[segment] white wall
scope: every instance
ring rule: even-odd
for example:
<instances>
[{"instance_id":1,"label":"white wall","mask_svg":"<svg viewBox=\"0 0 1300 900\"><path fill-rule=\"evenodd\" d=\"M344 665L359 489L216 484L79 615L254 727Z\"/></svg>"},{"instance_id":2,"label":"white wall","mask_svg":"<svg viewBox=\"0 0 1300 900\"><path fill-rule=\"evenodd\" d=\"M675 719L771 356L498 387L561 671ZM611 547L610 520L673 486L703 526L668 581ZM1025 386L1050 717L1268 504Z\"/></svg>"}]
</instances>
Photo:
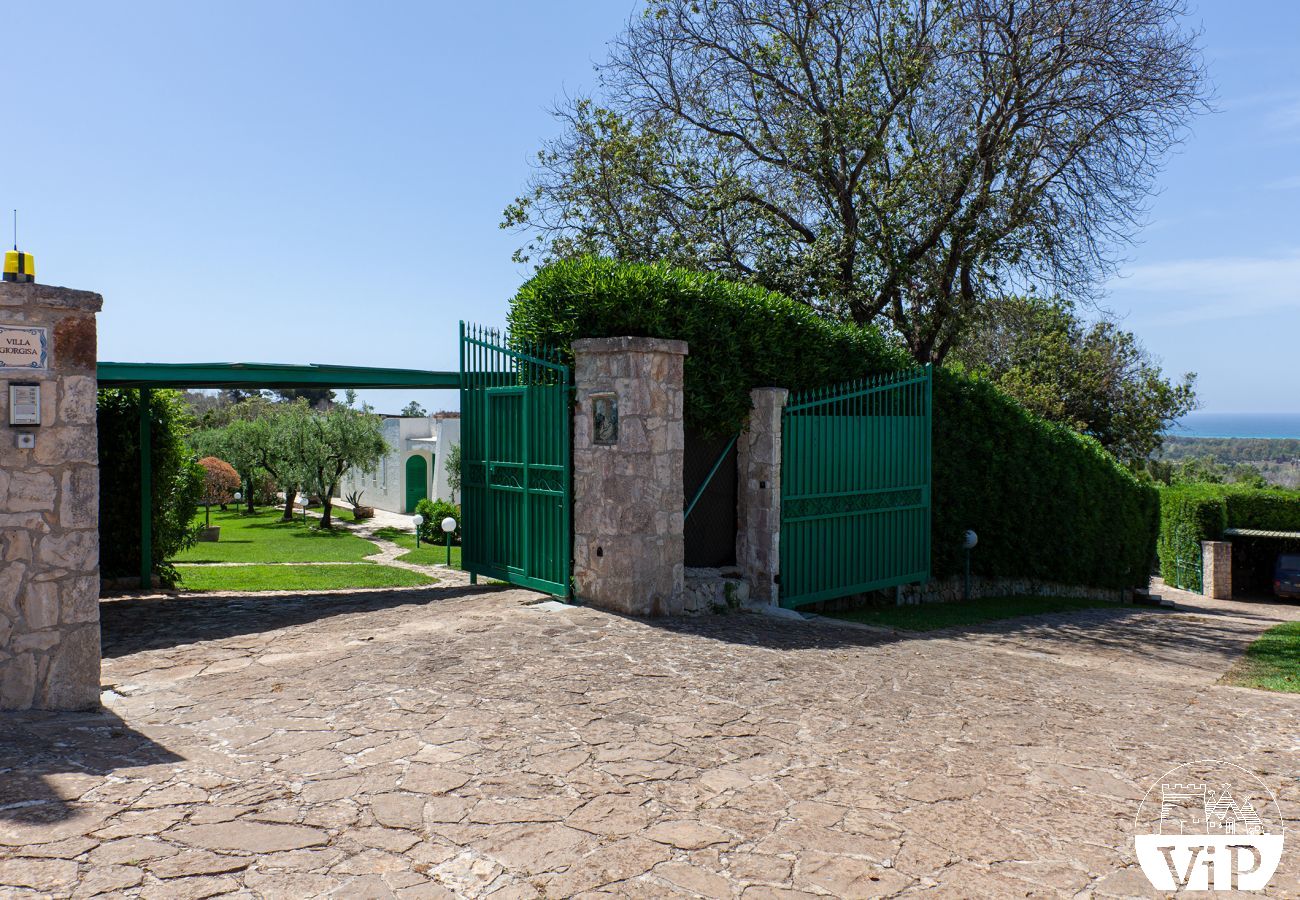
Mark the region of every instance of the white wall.
<instances>
[{"instance_id":1,"label":"white wall","mask_svg":"<svg viewBox=\"0 0 1300 900\"><path fill-rule=\"evenodd\" d=\"M450 499L450 491L447 485L446 459L450 446L460 442L460 418L409 417L393 417L382 420L381 429L389 450L371 473L350 470L340 482L339 494L343 497L355 490L362 491L362 504L397 513L406 513L406 460L416 454L425 458L427 467L433 474L428 491L430 499ZM433 438L435 442L414 440Z\"/></svg>"}]
</instances>

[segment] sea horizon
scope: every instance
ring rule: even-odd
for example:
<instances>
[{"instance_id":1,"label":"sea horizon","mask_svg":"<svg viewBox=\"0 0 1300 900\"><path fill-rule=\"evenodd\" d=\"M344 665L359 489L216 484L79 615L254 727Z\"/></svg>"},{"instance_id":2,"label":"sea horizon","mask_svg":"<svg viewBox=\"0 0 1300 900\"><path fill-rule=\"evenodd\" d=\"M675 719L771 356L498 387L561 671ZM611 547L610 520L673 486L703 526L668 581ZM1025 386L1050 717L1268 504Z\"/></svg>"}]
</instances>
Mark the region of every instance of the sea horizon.
<instances>
[{"instance_id":1,"label":"sea horizon","mask_svg":"<svg viewBox=\"0 0 1300 900\"><path fill-rule=\"evenodd\" d=\"M1235 413L1193 412L1182 418L1166 431L1167 435L1173 437L1206 438L1278 439L1300 439L1300 413Z\"/></svg>"}]
</instances>

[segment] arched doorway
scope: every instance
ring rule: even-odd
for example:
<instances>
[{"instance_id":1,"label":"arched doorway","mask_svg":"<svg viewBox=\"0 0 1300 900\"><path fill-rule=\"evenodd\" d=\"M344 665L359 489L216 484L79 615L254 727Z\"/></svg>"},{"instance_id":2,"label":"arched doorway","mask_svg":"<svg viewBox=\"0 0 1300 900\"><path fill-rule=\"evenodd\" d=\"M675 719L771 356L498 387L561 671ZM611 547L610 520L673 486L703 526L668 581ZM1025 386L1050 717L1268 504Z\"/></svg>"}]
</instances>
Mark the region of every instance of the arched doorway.
<instances>
[{"instance_id":1,"label":"arched doorway","mask_svg":"<svg viewBox=\"0 0 1300 900\"><path fill-rule=\"evenodd\" d=\"M406 497L405 507L407 513L414 513L416 505L419 501L428 497L428 479L429 469L426 459L419 454L408 457L405 466Z\"/></svg>"}]
</instances>

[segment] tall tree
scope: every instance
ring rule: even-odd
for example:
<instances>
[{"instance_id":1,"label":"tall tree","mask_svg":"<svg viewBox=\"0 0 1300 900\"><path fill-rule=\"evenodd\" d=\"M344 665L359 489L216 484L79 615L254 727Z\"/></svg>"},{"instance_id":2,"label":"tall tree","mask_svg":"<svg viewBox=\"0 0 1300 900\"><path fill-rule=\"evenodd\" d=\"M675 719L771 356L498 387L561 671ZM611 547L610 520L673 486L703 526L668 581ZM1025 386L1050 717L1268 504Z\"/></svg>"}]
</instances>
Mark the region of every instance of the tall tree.
<instances>
[{"instance_id":1,"label":"tall tree","mask_svg":"<svg viewBox=\"0 0 1300 900\"><path fill-rule=\"evenodd\" d=\"M732 273L806 300L831 315L865 323L883 319L904 338L919 361L942 361L985 301L1031 284L1076 298L1088 297L1114 265L1116 251L1132 234L1163 158L1203 102L1203 74L1195 34L1188 30L1182 0L650 0L612 45L597 98L579 97L556 109L564 134L544 147L528 191L506 210L502 226L530 229L534 238L516 257L547 259L590 251L640 261L663 259Z\"/></svg>"},{"instance_id":2,"label":"tall tree","mask_svg":"<svg viewBox=\"0 0 1300 900\"><path fill-rule=\"evenodd\" d=\"M988 303L953 356L968 369L988 378L1032 411L1094 437L1119 459L1136 464L1160 448L1164 432L1179 418L1196 407L1193 372L1170 381L1135 336L1107 319L1086 323L1068 301L1030 297L1007 297Z\"/></svg>"}]
</instances>

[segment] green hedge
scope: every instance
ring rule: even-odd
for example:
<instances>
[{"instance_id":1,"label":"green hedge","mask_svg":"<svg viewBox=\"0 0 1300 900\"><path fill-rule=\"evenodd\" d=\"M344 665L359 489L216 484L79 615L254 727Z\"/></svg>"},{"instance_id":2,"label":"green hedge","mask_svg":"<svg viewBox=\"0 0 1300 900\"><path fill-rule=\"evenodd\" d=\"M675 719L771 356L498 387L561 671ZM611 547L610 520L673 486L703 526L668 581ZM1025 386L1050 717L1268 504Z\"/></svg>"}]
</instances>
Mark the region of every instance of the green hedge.
<instances>
[{"instance_id":1,"label":"green hedge","mask_svg":"<svg viewBox=\"0 0 1300 900\"><path fill-rule=\"evenodd\" d=\"M967 528L976 530L980 540L972 556L972 572L989 576L1020 577L1105 588L1145 586L1154 560L1159 499L1154 488L1142 483L1092 439L1036 417L989 383L940 369L936 374L933 434L933 537L932 566L935 576L954 575L963 568L962 535Z\"/></svg>"},{"instance_id":2,"label":"green hedge","mask_svg":"<svg viewBox=\"0 0 1300 900\"><path fill-rule=\"evenodd\" d=\"M716 275L662 265L624 264L601 258L585 257L558 262L543 269L520 288L508 316L512 335L569 351L574 339L631 336L686 340L690 348L685 363L686 427L714 436L736 434L746 423L750 408L749 391L754 387L779 386L797 390L842 382L866 373L900 370L913 364L904 350L875 330L829 323L805 305L758 287L729 281Z\"/></svg>"},{"instance_id":3,"label":"green hedge","mask_svg":"<svg viewBox=\"0 0 1300 900\"><path fill-rule=\"evenodd\" d=\"M961 538L968 527L981 535L972 563L976 573L1118 588L1145 584L1153 560L1157 521L1157 494L1112 459L1096 442L1037 418L989 384L941 370L935 379L933 573L940 578L962 570ZM802 390L915 365L904 349L875 329L828 322L806 306L769 291L706 274L662 265L626 264L590 257L559 262L539 271L515 296L508 320L514 337L556 346L567 353L576 338L633 335L685 340L690 344L685 380L687 426L715 434L734 434L748 420L750 389L766 385Z\"/></svg>"},{"instance_id":4,"label":"green hedge","mask_svg":"<svg viewBox=\"0 0 1300 900\"><path fill-rule=\"evenodd\" d=\"M1180 559L1186 564L1200 558L1200 541L1217 539L1227 526L1226 511L1222 487L1214 485L1190 485L1160 489L1160 530L1157 545L1161 577L1172 584L1175 580L1176 561Z\"/></svg>"},{"instance_id":5,"label":"green hedge","mask_svg":"<svg viewBox=\"0 0 1300 900\"><path fill-rule=\"evenodd\" d=\"M98 395L98 417L100 493L100 573L107 578L139 575L140 565L139 391L135 390L101 390ZM175 580L175 570L165 561L194 542L194 517L203 485L203 471L185 441L189 431L190 417L180 393L172 390L154 390L150 399L152 483L152 570L169 583Z\"/></svg>"},{"instance_id":6,"label":"green hedge","mask_svg":"<svg viewBox=\"0 0 1300 900\"><path fill-rule=\"evenodd\" d=\"M1161 576L1167 580L1173 579L1176 559L1190 561L1200 558L1202 540L1219 540L1226 528L1249 528L1280 531L1300 531L1300 492L1269 489L1256 489L1217 484L1189 484L1162 488L1160 492L1160 531L1158 546Z\"/></svg>"}]
</instances>

